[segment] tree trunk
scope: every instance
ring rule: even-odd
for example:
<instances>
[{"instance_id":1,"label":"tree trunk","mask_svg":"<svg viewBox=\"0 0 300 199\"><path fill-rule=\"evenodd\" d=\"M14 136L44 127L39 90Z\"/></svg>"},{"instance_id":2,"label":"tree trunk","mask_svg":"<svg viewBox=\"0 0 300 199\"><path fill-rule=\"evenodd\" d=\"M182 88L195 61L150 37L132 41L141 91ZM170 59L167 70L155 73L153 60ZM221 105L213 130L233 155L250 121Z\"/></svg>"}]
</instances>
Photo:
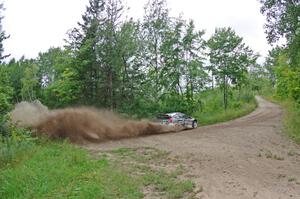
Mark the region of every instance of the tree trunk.
<instances>
[{"instance_id":1,"label":"tree trunk","mask_svg":"<svg viewBox=\"0 0 300 199\"><path fill-rule=\"evenodd\" d=\"M159 92L159 88L158 90L159 86L159 68L158 70L159 65L158 60L158 42L156 38L155 41L155 47L154 45L155 51L155 75L156 91L157 95Z\"/></svg>"},{"instance_id":2,"label":"tree trunk","mask_svg":"<svg viewBox=\"0 0 300 199\"><path fill-rule=\"evenodd\" d=\"M223 98L224 104L224 109L227 110L227 83L226 76L224 76L224 80L223 87L224 87L223 89L223 93L224 97L223 95L224 100Z\"/></svg>"},{"instance_id":3,"label":"tree trunk","mask_svg":"<svg viewBox=\"0 0 300 199\"><path fill-rule=\"evenodd\" d=\"M182 95L183 93L182 88L179 83L180 82L177 83L179 90L179 94Z\"/></svg>"},{"instance_id":4,"label":"tree trunk","mask_svg":"<svg viewBox=\"0 0 300 199\"><path fill-rule=\"evenodd\" d=\"M109 78L109 83L110 97L110 108L112 111L114 107L113 96L113 80L112 71L110 71Z\"/></svg>"},{"instance_id":5,"label":"tree trunk","mask_svg":"<svg viewBox=\"0 0 300 199\"><path fill-rule=\"evenodd\" d=\"M194 101L194 97L193 93L194 87L192 82L190 83L191 89L190 93L191 91L191 100Z\"/></svg>"},{"instance_id":6,"label":"tree trunk","mask_svg":"<svg viewBox=\"0 0 300 199\"><path fill-rule=\"evenodd\" d=\"M238 90L238 100L240 100L241 92L241 87L239 85Z\"/></svg>"}]
</instances>

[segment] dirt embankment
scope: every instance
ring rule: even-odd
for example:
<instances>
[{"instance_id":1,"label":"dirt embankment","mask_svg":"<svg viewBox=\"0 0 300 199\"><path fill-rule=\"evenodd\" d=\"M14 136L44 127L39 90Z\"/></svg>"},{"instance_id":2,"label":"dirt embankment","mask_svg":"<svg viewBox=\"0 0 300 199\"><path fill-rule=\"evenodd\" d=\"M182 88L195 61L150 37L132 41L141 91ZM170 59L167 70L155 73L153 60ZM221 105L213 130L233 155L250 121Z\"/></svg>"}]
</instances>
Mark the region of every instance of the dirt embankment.
<instances>
[{"instance_id":1,"label":"dirt embankment","mask_svg":"<svg viewBox=\"0 0 300 199\"><path fill-rule=\"evenodd\" d=\"M135 137L145 135L165 133L175 131L176 129L164 126L148 121L137 121L123 118L109 111L98 110L94 108L88 107L70 108L54 110L49 110L38 101L31 102L33 103L26 102L22 102L16 105L15 109L11 113L12 121L20 126L31 128L37 136L43 134L53 139L67 138L74 143L97 142L101 142L109 140L114 140L124 138Z\"/></svg>"}]
</instances>

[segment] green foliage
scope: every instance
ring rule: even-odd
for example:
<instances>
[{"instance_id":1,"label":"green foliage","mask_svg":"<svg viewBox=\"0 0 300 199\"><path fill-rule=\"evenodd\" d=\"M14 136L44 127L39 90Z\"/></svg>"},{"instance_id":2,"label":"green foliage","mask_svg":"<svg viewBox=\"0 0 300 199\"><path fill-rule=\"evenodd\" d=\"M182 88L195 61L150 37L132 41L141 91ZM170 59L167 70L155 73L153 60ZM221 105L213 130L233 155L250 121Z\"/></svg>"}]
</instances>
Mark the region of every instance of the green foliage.
<instances>
[{"instance_id":1,"label":"green foliage","mask_svg":"<svg viewBox=\"0 0 300 199\"><path fill-rule=\"evenodd\" d=\"M256 107L256 102L254 98L253 94L249 93L248 91L240 93L238 91L231 89L229 92L229 99L228 107L225 111L222 107L223 103L222 94L223 93L216 89L208 91L202 93L200 98L201 100L201 108L192 115L198 119L200 125L214 124L215 123L222 122L234 119L240 117L249 113L253 111Z\"/></svg>"},{"instance_id":2,"label":"green foliage","mask_svg":"<svg viewBox=\"0 0 300 199\"><path fill-rule=\"evenodd\" d=\"M281 66L279 66L276 71L277 80L276 89L276 94L283 99L286 98L290 98L294 100L298 103L300 104L300 72L291 70L289 68Z\"/></svg>"},{"instance_id":3,"label":"green foliage","mask_svg":"<svg viewBox=\"0 0 300 199\"><path fill-rule=\"evenodd\" d=\"M261 4L262 2L261 12L266 15L267 19L266 30L267 28L268 39L270 43L274 42L279 39L280 36L286 36L289 38L294 36L293 34L297 32L297 30L299 27L299 14L300 16L299 2L295 1L290 1L268 0L260 0Z\"/></svg>"},{"instance_id":4,"label":"green foliage","mask_svg":"<svg viewBox=\"0 0 300 199\"><path fill-rule=\"evenodd\" d=\"M4 164L5 164L12 159L13 152L11 150L11 144L12 146L11 139L11 133L16 134L15 131L10 131L12 130L7 128L7 123L8 119L7 112L11 110L12 107L11 102L12 97L13 93L13 88L10 86L9 75L8 71L6 67L1 65L0 68L0 167Z\"/></svg>"},{"instance_id":5,"label":"green foliage","mask_svg":"<svg viewBox=\"0 0 300 199\"><path fill-rule=\"evenodd\" d=\"M59 48L50 48L50 49L43 53L39 53L39 55L37 59L36 60L36 64L38 67L38 75L39 83L41 88L45 88L46 87L60 78L61 75L67 67L69 67L71 60L72 59L69 51Z\"/></svg>"},{"instance_id":6,"label":"green foliage","mask_svg":"<svg viewBox=\"0 0 300 199\"><path fill-rule=\"evenodd\" d=\"M275 86L276 80L275 72L277 63L277 60L281 53L282 54L285 50L285 49L281 47L277 46L276 47L272 49L268 52L268 56L267 56L264 64L264 68L267 70L266 76L267 74L266 78L270 79L273 87Z\"/></svg>"},{"instance_id":7,"label":"green foliage","mask_svg":"<svg viewBox=\"0 0 300 199\"><path fill-rule=\"evenodd\" d=\"M5 112L7 110L11 107L10 101L10 97L4 93L1 92L0 95L0 108L1 106L0 110L1 112Z\"/></svg>"},{"instance_id":8,"label":"green foliage","mask_svg":"<svg viewBox=\"0 0 300 199\"><path fill-rule=\"evenodd\" d=\"M155 149L145 149L146 151L141 153L134 149L119 149L106 156L107 151L97 159L93 156L92 158L87 150L81 149L66 142L56 143L46 141L33 146L22 155L18 157L18 161L5 167L0 168L0 193L2 197L7 198L101 198L142 198L145 196L140 192L147 187L152 187L160 196L168 198L181 198L193 192L195 184L190 180L181 179L180 176L184 174L184 167L179 167L171 171L163 169L152 169L148 166L153 164L157 167L159 163L169 161L168 154L169 153ZM114 156L118 157L114 159L108 159L106 158Z\"/></svg>"},{"instance_id":9,"label":"green foliage","mask_svg":"<svg viewBox=\"0 0 300 199\"><path fill-rule=\"evenodd\" d=\"M295 61L291 61L290 53L290 49L280 48L277 47L269 52L269 56L267 59L265 64L267 69L270 68L273 70L267 72L274 74L275 80L275 89L272 88L271 85L264 84L265 89L260 93L263 95L273 100L282 104L284 109L284 123L285 129L288 135L294 140L298 143L300 142L300 130L299 132L300 124L300 75L300 71Z\"/></svg>"},{"instance_id":10,"label":"green foliage","mask_svg":"<svg viewBox=\"0 0 300 199\"><path fill-rule=\"evenodd\" d=\"M285 129L286 129L289 136L298 143L300 144L300 108L299 104L296 103L290 100L285 100L287 101L283 102L283 105L285 109L284 119L284 123Z\"/></svg>"},{"instance_id":11,"label":"green foliage","mask_svg":"<svg viewBox=\"0 0 300 199\"><path fill-rule=\"evenodd\" d=\"M34 63L32 66L25 69L24 71L24 75L21 81L22 86L21 91L22 100L27 101L32 101L37 98L37 93L36 93L38 85L38 80L37 76L38 68Z\"/></svg>"},{"instance_id":12,"label":"green foliage","mask_svg":"<svg viewBox=\"0 0 300 199\"><path fill-rule=\"evenodd\" d=\"M299 31L300 25L299 21L300 11L299 1L295 1L287 0L289 1L273 0L259 0L262 4L261 11L266 16L267 22L265 27L267 34L267 38L269 43L274 43L280 39L278 38L284 37L286 38L288 46L289 57L293 65L300 66L300 58L299 54L300 50L300 33Z\"/></svg>"},{"instance_id":13,"label":"green foliage","mask_svg":"<svg viewBox=\"0 0 300 199\"><path fill-rule=\"evenodd\" d=\"M31 147L35 145L35 139L31 137L31 133L29 130L21 128L17 128L14 124L11 124L9 114L5 114L7 115L2 115L0 118L0 126L1 124L0 133L0 168L8 165L15 164L16 161L20 161L17 159L19 158L28 151Z\"/></svg>"},{"instance_id":14,"label":"green foliage","mask_svg":"<svg viewBox=\"0 0 300 199\"><path fill-rule=\"evenodd\" d=\"M63 107L69 105L76 104L76 100L78 99L81 94L81 88L82 86L79 81L76 80L77 76L76 72L75 72L68 68L66 68L64 72L61 75L59 79L54 82L44 89L45 101L45 103L51 107Z\"/></svg>"},{"instance_id":15,"label":"green foliage","mask_svg":"<svg viewBox=\"0 0 300 199\"><path fill-rule=\"evenodd\" d=\"M180 79L185 79L186 83L187 83L186 88L186 98L190 103L194 101L194 94L201 91L205 89L208 82L208 74L204 66L204 50L206 47L204 39L201 37L204 35L204 31L196 31L194 23L191 19L188 24L185 25L186 27L185 33L182 39L183 51L184 57L183 61L184 65L183 70L183 78L181 75Z\"/></svg>"},{"instance_id":16,"label":"green foliage","mask_svg":"<svg viewBox=\"0 0 300 199\"><path fill-rule=\"evenodd\" d=\"M223 89L224 108L227 109L228 103L228 87L231 83L231 85L236 85L240 89L246 82L247 67L254 64L257 57L250 48L243 43L243 39L237 35L236 35L235 31L230 28L217 28L214 34L208 41L209 52L208 54L211 65L211 69L217 80L219 84Z\"/></svg>"},{"instance_id":17,"label":"green foliage","mask_svg":"<svg viewBox=\"0 0 300 199\"><path fill-rule=\"evenodd\" d=\"M145 63L147 67L146 77L148 82L147 87L148 92L157 100L162 94L162 90L165 85L167 85L166 78L161 78L165 75L169 75L163 71L169 71L164 60L162 56L173 58L170 62L174 61L177 51L172 52L168 50L174 43L178 42L177 34L171 31L171 21L169 14L169 10L167 6L166 0L157 0L151 1L149 0L145 7L145 11L144 20L142 26L142 33L141 31L142 42L144 46L142 63ZM175 78L171 77L171 81L174 81ZM174 39L170 39L171 36ZM165 41L164 38L168 38ZM178 67L178 63L176 63ZM175 82L176 85L176 79Z\"/></svg>"},{"instance_id":18,"label":"green foliage","mask_svg":"<svg viewBox=\"0 0 300 199\"><path fill-rule=\"evenodd\" d=\"M275 72L276 81L275 88L276 95L282 99L291 99L300 104L300 70L289 63L289 60L285 52L283 50L275 59L273 67Z\"/></svg>"},{"instance_id":19,"label":"green foliage","mask_svg":"<svg viewBox=\"0 0 300 199\"><path fill-rule=\"evenodd\" d=\"M36 66L33 59L26 59L23 57L18 60L13 59L7 64L5 64L8 73L8 77L11 87L13 87L12 103L21 102L23 97L22 94L24 94L24 98L25 97L29 98L32 94L36 95L38 92L38 88L36 76ZM26 79L25 76L25 70L27 70L26 75ZM26 85L27 81L28 81L30 85ZM31 80L30 78L35 78ZM22 88L24 87L22 86L26 87L28 88Z\"/></svg>"},{"instance_id":20,"label":"green foliage","mask_svg":"<svg viewBox=\"0 0 300 199\"><path fill-rule=\"evenodd\" d=\"M203 39L204 31L196 29L193 20L186 21L180 17L174 18L169 16L169 10L165 0L149 1L145 7L145 15L142 21L124 20L124 6L120 0L90 0L85 12L82 16L82 21L68 33L67 45L63 48L51 48L34 59L11 60L6 66L8 73L7 83L13 88L13 95L0 96L1 103L13 104L23 100L31 101L37 98L51 108L63 107L73 105L89 105L109 109L138 117L153 117L156 113L179 111L191 114L201 108L201 99L200 94L206 90L210 81L218 80L214 86L223 88L226 95L226 106L227 106L230 93L230 87L235 86L239 91L248 81L247 67L255 61L255 57L250 49L243 43L241 38L230 28L218 29L208 43ZM208 44L210 48L210 67L206 67L205 52ZM225 66L221 64L220 59L224 60Z\"/></svg>"},{"instance_id":21,"label":"green foliage","mask_svg":"<svg viewBox=\"0 0 300 199\"><path fill-rule=\"evenodd\" d=\"M192 113L193 111L192 109L191 111L188 109L192 107L192 104L189 104L188 100L184 97L186 96L180 96L174 93L175 94L169 94L163 95L161 99L160 100L159 106L157 111L163 113L179 111L179 112Z\"/></svg>"},{"instance_id":22,"label":"green foliage","mask_svg":"<svg viewBox=\"0 0 300 199\"><path fill-rule=\"evenodd\" d=\"M8 111L11 107L11 101L13 93L13 89L10 84L8 71L6 67L2 66L0 66L0 117Z\"/></svg>"}]
</instances>

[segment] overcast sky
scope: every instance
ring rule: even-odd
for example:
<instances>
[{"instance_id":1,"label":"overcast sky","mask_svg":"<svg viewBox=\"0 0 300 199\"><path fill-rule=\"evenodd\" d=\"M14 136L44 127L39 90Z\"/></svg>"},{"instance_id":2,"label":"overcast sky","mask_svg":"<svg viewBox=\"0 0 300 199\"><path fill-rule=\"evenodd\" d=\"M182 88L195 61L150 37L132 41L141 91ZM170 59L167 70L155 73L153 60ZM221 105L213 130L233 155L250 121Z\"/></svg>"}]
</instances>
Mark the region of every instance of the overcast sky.
<instances>
[{"instance_id":1,"label":"overcast sky","mask_svg":"<svg viewBox=\"0 0 300 199\"><path fill-rule=\"evenodd\" d=\"M88 0L5 0L4 5L6 9L4 13L3 28L11 37L5 41L4 46L6 53L10 53L11 57L20 58L23 54L27 58L35 58L39 52L44 52L50 47L63 46L67 30L76 26L77 21L80 21L81 17L85 10L85 6L88 4ZM193 19L197 29L206 29L205 39L212 35L216 27L232 27L239 35L243 37L246 44L265 57L270 47L267 43L264 32L263 25L266 19L260 13L260 3L256 0L168 0L168 6L171 10L170 15L173 16L183 15L184 19ZM143 7L147 0L124 0L130 8L129 12L129 16L136 18L142 18L144 11Z\"/></svg>"}]
</instances>

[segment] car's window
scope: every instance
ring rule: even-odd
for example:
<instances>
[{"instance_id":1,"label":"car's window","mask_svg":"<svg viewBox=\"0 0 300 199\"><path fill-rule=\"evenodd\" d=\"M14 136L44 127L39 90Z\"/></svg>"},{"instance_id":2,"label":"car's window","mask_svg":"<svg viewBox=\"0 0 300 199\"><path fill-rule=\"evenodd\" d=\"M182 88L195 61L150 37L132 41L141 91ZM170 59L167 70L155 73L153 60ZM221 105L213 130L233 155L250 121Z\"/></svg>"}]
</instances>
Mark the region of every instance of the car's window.
<instances>
[{"instance_id":1,"label":"car's window","mask_svg":"<svg viewBox=\"0 0 300 199\"><path fill-rule=\"evenodd\" d=\"M181 118L188 119L192 118L191 117L187 115L183 114L181 114Z\"/></svg>"},{"instance_id":2,"label":"car's window","mask_svg":"<svg viewBox=\"0 0 300 199\"><path fill-rule=\"evenodd\" d=\"M184 117L184 114L180 113L178 113L179 118L180 117Z\"/></svg>"},{"instance_id":3,"label":"car's window","mask_svg":"<svg viewBox=\"0 0 300 199\"><path fill-rule=\"evenodd\" d=\"M184 118L185 114L181 113L179 113L179 116L182 118Z\"/></svg>"},{"instance_id":4,"label":"car's window","mask_svg":"<svg viewBox=\"0 0 300 199\"><path fill-rule=\"evenodd\" d=\"M175 118L180 118L180 115L179 114L175 114L174 117Z\"/></svg>"},{"instance_id":5,"label":"car's window","mask_svg":"<svg viewBox=\"0 0 300 199\"><path fill-rule=\"evenodd\" d=\"M187 119L192 118L190 116L186 115L183 116Z\"/></svg>"}]
</instances>

